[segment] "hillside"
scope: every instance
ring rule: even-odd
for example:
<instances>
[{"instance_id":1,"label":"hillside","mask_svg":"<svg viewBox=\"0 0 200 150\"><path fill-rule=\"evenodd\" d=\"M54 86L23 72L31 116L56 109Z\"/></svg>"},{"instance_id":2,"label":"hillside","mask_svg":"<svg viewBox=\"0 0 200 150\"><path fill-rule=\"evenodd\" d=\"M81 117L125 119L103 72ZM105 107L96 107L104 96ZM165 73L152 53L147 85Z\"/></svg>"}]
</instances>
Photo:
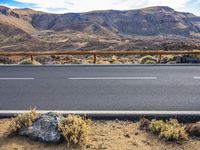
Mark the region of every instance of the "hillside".
<instances>
[{"instance_id":1,"label":"hillside","mask_svg":"<svg viewBox=\"0 0 200 150\"><path fill-rule=\"evenodd\" d=\"M0 42L1 44L0 49L5 50L51 50L55 49L80 50L90 49L101 50L117 50L151 49L195 49L200 47L200 17L194 15L189 13L178 12L168 7L161 6L155 7L150 7L142 9L125 11L110 10L102 11L95 11L84 13L51 14L42 12L35 11L31 9L11 9L0 5Z\"/></svg>"}]
</instances>

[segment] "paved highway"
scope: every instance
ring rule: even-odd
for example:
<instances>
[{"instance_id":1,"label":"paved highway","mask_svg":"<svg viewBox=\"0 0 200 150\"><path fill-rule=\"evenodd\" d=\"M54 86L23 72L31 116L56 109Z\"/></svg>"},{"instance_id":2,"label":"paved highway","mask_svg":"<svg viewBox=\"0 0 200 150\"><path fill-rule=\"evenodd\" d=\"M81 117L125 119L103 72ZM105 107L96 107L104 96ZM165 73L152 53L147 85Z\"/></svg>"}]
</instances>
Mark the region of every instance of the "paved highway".
<instances>
[{"instance_id":1,"label":"paved highway","mask_svg":"<svg viewBox=\"0 0 200 150\"><path fill-rule=\"evenodd\" d=\"M25 110L34 106L41 110L87 110L124 111L200 111L200 66L152 66L122 65L106 66L102 65L96 66L93 65L89 66L70 65L68 66L0 66L0 110Z\"/></svg>"}]
</instances>

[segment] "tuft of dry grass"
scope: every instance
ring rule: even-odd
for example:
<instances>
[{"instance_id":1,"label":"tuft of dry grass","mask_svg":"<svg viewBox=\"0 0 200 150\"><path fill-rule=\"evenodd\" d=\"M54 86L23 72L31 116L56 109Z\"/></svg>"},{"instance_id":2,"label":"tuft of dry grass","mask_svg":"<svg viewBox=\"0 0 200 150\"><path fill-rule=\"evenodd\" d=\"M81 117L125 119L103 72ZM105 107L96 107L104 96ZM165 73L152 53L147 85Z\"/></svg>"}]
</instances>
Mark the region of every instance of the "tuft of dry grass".
<instances>
[{"instance_id":1,"label":"tuft of dry grass","mask_svg":"<svg viewBox=\"0 0 200 150\"><path fill-rule=\"evenodd\" d=\"M31 59L25 59L21 61L17 64L22 65L42 65L38 62L34 60L32 62Z\"/></svg>"},{"instance_id":2,"label":"tuft of dry grass","mask_svg":"<svg viewBox=\"0 0 200 150\"><path fill-rule=\"evenodd\" d=\"M37 109L33 109L29 112L17 115L16 117L11 119L11 122L9 126L7 134L9 135L17 132L17 131L23 127L27 127L31 126L38 116L38 114L36 110Z\"/></svg>"},{"instance_id":3,"label":"tuft of dry grass","mask_svg":"<svg viewBox=\"0 0 200 150\"><path fill-rule=\"evenodd\" d=\"M67 117L58 124L58 126L62 134L66 140L69 146L72 145L77 145L81 147L83 147L87 145L89 141L89 138L88 138L90 130L90 121L77 115L68 115Z\"/></svg>"},{"instance_id":4,"label":"tuft of dry grass","mask_svg":"<svg viewBox=\"0 0 200 150\"><path fill-rule=\"evenodd\" d=\"M139 63L141 64L145 64L148 63L149 64L154 62L155 63L156 63L156 59L152 56L148 55L146 56L144 56L139 59Z\"/></svg>"},{"instance_id":5,"label":"tuft of dry grass","mask_svg":"<svg viewBox=\"0 0 200 150\"><path fill-rule=\"evenodd\" d=\"M188 135L183 125L179 123L176 119L170 119L170 120L165 122L161 120L152 120L149 126L150 131L154 133L159 135L159 137L167 140L173 141L173 140L177 141L188 140Z\"/></svg>"}]
</instances>

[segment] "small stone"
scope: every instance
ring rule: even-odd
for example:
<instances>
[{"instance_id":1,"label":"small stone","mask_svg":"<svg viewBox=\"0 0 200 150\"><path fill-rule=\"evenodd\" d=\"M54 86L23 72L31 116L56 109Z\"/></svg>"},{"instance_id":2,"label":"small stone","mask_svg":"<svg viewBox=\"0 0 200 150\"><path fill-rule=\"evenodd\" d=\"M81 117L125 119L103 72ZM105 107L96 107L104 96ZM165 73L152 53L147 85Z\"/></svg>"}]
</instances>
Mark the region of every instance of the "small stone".
<instances>
[{"instance_id":1,"label":"small stone","mask_svg":"<svg viewBox=\"0 0 200 150\"><path fill-rule=\"evenodd\" d=\"M135 135L139 135L138 131L137 133L136 131Z\"/></svg>"},{"instance_id":2,"label":"small stone","mask_svg":"<svg viewBox=\"0 0 200 150\"><path fill-rule=\"evenodd\" d=\"M123 135L127 138L130 138L130 135L128 134Z\"/></svg>"}]
</instances>

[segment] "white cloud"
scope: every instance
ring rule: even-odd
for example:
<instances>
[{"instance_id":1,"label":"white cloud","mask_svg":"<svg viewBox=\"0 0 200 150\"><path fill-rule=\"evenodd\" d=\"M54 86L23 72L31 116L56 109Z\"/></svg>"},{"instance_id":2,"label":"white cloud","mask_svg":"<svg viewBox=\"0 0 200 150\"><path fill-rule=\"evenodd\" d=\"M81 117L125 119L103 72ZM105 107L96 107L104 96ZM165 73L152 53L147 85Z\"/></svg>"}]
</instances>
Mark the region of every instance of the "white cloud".
<instances>
[{"instance_id":1,"label":"white cloud","mask_svg":"<svg viewBox=\"0 0 200 150\"><path fill-rule=\"evenodd\" d=\"M195 4L196 3L200 1L200 0L14 0L18 2L33 4L33 8L37 10L51 12L57 13L76 12L85 12L95 10L101 10L114 9L119 10L136 9L144 7L153 6L167 6L171 7L176 10L180 11L184 11L184 8L186 8L188 2L191 1ZM190 8L189 10L193 11L191 12L196 12L196 9Z\"/></svg>"},{"instance_id":2,"label":"white cloud","mask_svg":"<svg viewBox=\"0 0 200 150\"><path fill-rule=\"evenodd\" d=\"M62 12L64 8L66 12L83 12L95 10L99 10L116 9L123 10L130 9L141 8L145 3L145 1L144 0L140 1L136 0L15 0L15 1L23 3L27 3L34 4L36 9L44 10L48 10L52 8L57 9L62 9ZM130 8L132 7L129 7L134 5L136 7Z\"/></svg>"}]
</instances>

